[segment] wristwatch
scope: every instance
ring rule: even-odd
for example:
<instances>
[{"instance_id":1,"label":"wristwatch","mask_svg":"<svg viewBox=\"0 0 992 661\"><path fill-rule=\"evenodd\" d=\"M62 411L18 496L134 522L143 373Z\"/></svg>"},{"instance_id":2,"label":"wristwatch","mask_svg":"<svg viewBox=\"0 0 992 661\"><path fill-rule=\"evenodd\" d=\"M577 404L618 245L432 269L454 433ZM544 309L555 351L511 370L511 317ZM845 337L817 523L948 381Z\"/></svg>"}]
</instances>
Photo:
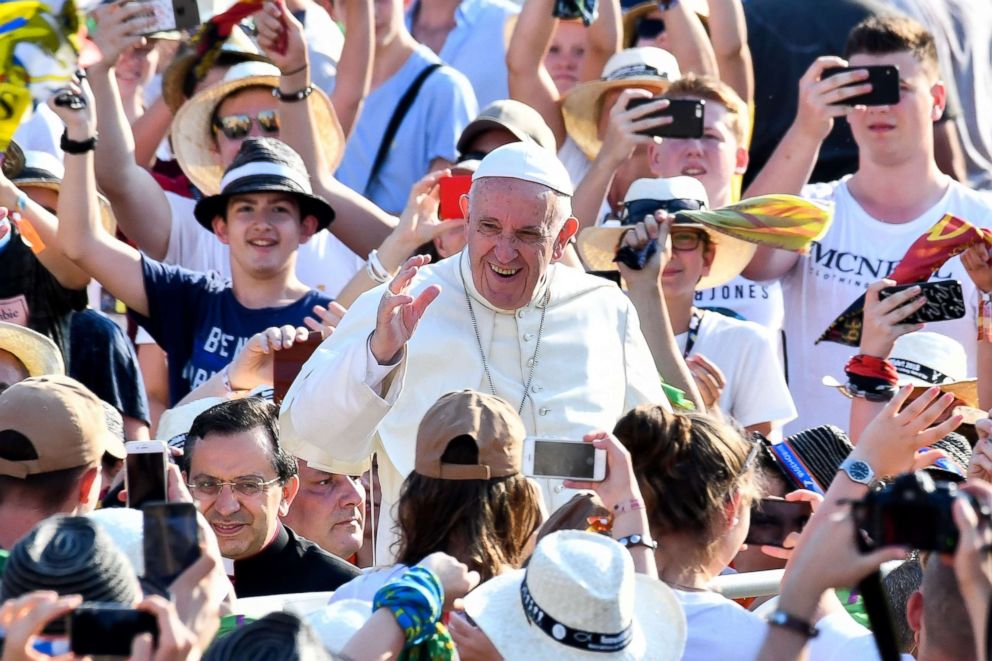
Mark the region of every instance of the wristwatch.
<instances>
[{"instance_id":1,"label":"wristwatch","mask_svg":"<svg viewBox=\"0 0 992 661\"><path fill-rule=\"evenodd\" d=\"M857 483L869 486L874 482L875 477L875 473L871 467L865 462L848 456L839 466L839 470L844 472L853 481Z\"/></svg>"},{"instance_id":2,"label":"wristwatch","mask_svg":"<svg viewBox=\"0 0 992 661\"><path fill-rule=\"evenodd\" d=\"M616 540L620 544L628 549L637 546L643 546L653 551L657 549L658 543L645 536L637 534L634 534L622 537Z\"/></svg>"},{"instance_id":3,"label":"wristwatch","mask_svg":"<svg viewBox=\"0 0 992 661\"><path fill-rule=\"evenodd\" d=\"M796 617L781 610L777 610L767 616L766 621L770 625L789 629L807 638L811 638L815 637L819 634L819 630L809 622Z\"/></svg>"}]
</instances>

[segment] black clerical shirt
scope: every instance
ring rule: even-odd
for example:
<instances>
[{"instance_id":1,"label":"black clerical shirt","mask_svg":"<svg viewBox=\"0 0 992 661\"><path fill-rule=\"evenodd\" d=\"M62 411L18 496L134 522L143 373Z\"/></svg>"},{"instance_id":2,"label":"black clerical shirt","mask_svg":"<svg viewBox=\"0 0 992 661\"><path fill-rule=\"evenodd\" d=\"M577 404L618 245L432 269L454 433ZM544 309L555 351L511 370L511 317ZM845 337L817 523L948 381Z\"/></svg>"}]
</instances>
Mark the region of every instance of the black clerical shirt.
<instances>
[{"instance_id":1,"label":"black clerical shirt","mask_svg":"<svg viewBox=\"0 0 992 661\"><path fill-rule=\"evenodd\" d=\"M325 551L312 542L299 536L290 529L280 523L280 529L272 542L256 555L234 562L234 587L238 598L294 593L333 591L362 573L357 568L344 560Z\"/></svg>"}]
</instances>

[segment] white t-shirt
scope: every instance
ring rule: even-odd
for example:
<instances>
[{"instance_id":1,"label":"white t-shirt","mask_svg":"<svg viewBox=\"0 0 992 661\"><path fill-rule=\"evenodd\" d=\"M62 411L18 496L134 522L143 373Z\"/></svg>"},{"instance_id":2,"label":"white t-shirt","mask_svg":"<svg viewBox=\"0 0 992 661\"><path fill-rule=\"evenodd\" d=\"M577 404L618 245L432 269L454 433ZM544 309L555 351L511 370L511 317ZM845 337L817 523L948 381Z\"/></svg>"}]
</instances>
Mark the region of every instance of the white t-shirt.
<instances>
[{"instance_id":1,"label":"white t-shirt","mask_svg":"<svg viewBox=\"0 0 992 661\"><path fill-rule=\"evenodd\" d=\"M714 311L703 311L697 335L689 355L702 354L722 370L727 381L719 402L720 408L744 426L765 422L773 422L776 427L796 418L796 411L778 359L775 338L766 328L752 322L737 320ZM685 351L689 332L676 335L679 350Z\"/></svg>"},{"instance_id":2,"label":"white t-shirt","mask_svg":"<svg viewBox=\"0 0 992 661\"><path fill-rule=\"evenodd\" d=\"M857 348L830 342L814 343L835 319L874 282L888 275L899 262L913 242L927 231L947 212L980 227L992 227L992 208L984 199L960 184L952 181L945 195L930 209L916 219L902 224L885 223L869 216L852 197L845 179L836 182L806 186L803 191L804 198L834 202L834 220L829 230L781 281L787 313L785 320L785 351L789 385L800 416L785 429L786 434L828 423L847 428L849 421L849 401L821 384L822 376L831 375L845 383L844 365L857 352ZM932 280L956 279L962 284L968 314L963 319L929 324L926 330L945 334L961 343L969 355L969 376L975 376L977 296L974 286L958 256L945 263Z\"/></svg>"},{"instance_id":3,"label":"white t-shirt","mask_svg":"<svg viewBox=\"0 0 992 661\"><path fill-rule=\"evenodd\" d=\"M757 323L769 330L778 331L782 328L784 317L783 295L780 283L776 281L757 282L738 276L728 282L720 286L697 291L695 295L695 303L696 307L717 308L726 308L738 314L746 320Z\"/></svg>"},{"instance_id":4,"label":"white t-shirt","mask_svg":"<svg viewBox=\"0 0 992 661\"><path fill-rule=\"evenodd\" d=\"M745 661L755 660L769 628L763 618L715 592L691 592L675 589L674 593L686 614L688 635L682 661L729 659ZM809 656L812 661L871 661L878 658L877 648L870 632L852 619L846 612L836 612L822 618L815 624L821 633L809 642Z\"/></svg>"},{"instance_id":5,"label":"white t-shirt","mask_svg":"<svg viewBox=\"0 0 992 661\"><path fill-rule=\"evenodd\" d=\"M163 261L196 271L205 272L215 272L227 279L231 278L229 248L211 232L202 227L194 217L195 201L166 191L172 214L172 222L168 249ZM303 284L335 298L352 277L364 266L364 262L328 231L322 229L299 248L296 268L297 276Z\"/></svg>"},{"instance_id":6,"label":"white t-shirt","mask_svg":"<svg viewBox=\"0 0 992 661\"><path fill-rule=\"evenodd\" d=\"M408 568L405 564L398 564L382 567L373 567L365 569L362 574L337 588L328 603L332 604L345 599L355 599L372 602L379 589L389 582L402 576Z\"/></svg>"}]
</instances>

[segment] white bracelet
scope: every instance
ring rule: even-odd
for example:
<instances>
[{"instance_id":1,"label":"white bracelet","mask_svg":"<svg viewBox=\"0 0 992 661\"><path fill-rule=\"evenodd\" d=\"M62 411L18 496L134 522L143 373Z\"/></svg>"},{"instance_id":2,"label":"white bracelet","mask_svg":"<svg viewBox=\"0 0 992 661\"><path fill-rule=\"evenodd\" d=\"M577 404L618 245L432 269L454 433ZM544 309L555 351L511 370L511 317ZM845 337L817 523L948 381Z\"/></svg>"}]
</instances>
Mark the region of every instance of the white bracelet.
<instances>
[{"instance_id":1,"label":"white bracelet","mask_svg":"<svg viewBox=\"0 0 992 661\"><path fill-rule=\"evenodd\" d=\"M366 271L369 277L377 283L385 283L389 281L392 276L384 266L379 258L377 249L373 249L368 255Z\"/></svg>"}]
</instances>

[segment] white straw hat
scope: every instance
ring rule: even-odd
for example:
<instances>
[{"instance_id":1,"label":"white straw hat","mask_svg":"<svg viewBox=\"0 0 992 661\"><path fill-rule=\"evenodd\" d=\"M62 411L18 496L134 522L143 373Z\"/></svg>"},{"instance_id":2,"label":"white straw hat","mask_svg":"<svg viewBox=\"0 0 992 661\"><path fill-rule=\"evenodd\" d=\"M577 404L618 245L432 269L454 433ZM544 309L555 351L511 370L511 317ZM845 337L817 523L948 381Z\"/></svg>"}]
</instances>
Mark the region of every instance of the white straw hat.
<instances>
[{"instance_id":1,"label":"white straw hat","mask_svg":"<svg viewBox=\"0 0 992 661\"><path fill-rule=\"evenodd\" d=\"M486 177L503 178L512 178L540 184L565 195L571 196L573 192L572 182L566 169L559 159L548 150L535 143L527 141L507 144L492 151L483 158L472 177L473 182Z\"/></svg>"},{"instance_id":2,"label":"white straw hat","mask_svg":"<svg viewBox=\"0 0 992 661\"><path fill-rule=\"evenodd\" d=\"M651 47L625 49L615 54L606 62L601 79L577 85L563 97L562 112L567 133L590 159L594 159L603 144L599 136L599 121L603 111L602 96L611 89L642 88L657 94L665 91L671 82L681 77L678 63L672 54L662 49Z\"/></svg>"},{"instance_id":3,"label":"white straw hat","mask_svg":"<svg viewBox=\"0 0 992 661\"><path fill-rule=\"evenodd\" d=\"M279 82L279 69L267 62L248 61L237 64L228 69L222 81L201 91L181 106L172 123L172 146L177 160L182 170L194 185L206 196L219 194L225 168L212 148L214 141L212 122L216 109L225 98L240 90L252 87L278 88ZM302 102L311 104L312 119L322 145L329 170L333 172L339 164L342 156L345 137L330 100L321 90L315 87L310 97ZM278 104L273 98L273 108Z\"/></svg>"},{"instance_id":4,"label":"white straw hat","mask_svg":"<svg viewBox=\"0 0 992 661\"><path fill-rule=\"evenodd\" d=\"M686 176L669 178L639 179L631 183L624 200L625 210L621 221L607 221L605 225L587 228L580 233L577 242L577 248L580 256L588 269L594 271L605 271L618 270L614 258L623 235L634 225L643 220L645 213L636 210L642 206L652 212L658 207L657 202L676 200L698 202L700 208L708 208L708 197L700 180ZM750 261L756 250L756 245L730 236L698 222L684 222L676 215L675 226L699 228L707 234L715 249L715 254L708 274L702 277L695 287L700 290L721 285L739 275Z\"/></svg>"},{"instance_id":5,"label":"white straw hat","mask_svg":"<svg viewBox=\"0 0 992 661\"><path fill-rule=\"evenodd\" d=\"M65 368L61 353L53 341L46 336L26 327L8 322L0 322L0 350L9 352L24 365L28 372L28 377L35 377L49 375L65 375Z\"/></svg>"},{"instance_id":6,"label":"white straw hat","mask_svg":"<svg viewBox=\"0 0 992 661\"><path fill-rule=\"evenodd\" d=\"M668 660L680 659L685 645L687 624L684 613L672 590L656 579L636 573L628 551L616 542L600 534L577 531L561 531L547 536L538 544L527 568L503 574L484 583L465 597L465 609L505 659L547 658Z\"/></svg>"}]
</instances>

